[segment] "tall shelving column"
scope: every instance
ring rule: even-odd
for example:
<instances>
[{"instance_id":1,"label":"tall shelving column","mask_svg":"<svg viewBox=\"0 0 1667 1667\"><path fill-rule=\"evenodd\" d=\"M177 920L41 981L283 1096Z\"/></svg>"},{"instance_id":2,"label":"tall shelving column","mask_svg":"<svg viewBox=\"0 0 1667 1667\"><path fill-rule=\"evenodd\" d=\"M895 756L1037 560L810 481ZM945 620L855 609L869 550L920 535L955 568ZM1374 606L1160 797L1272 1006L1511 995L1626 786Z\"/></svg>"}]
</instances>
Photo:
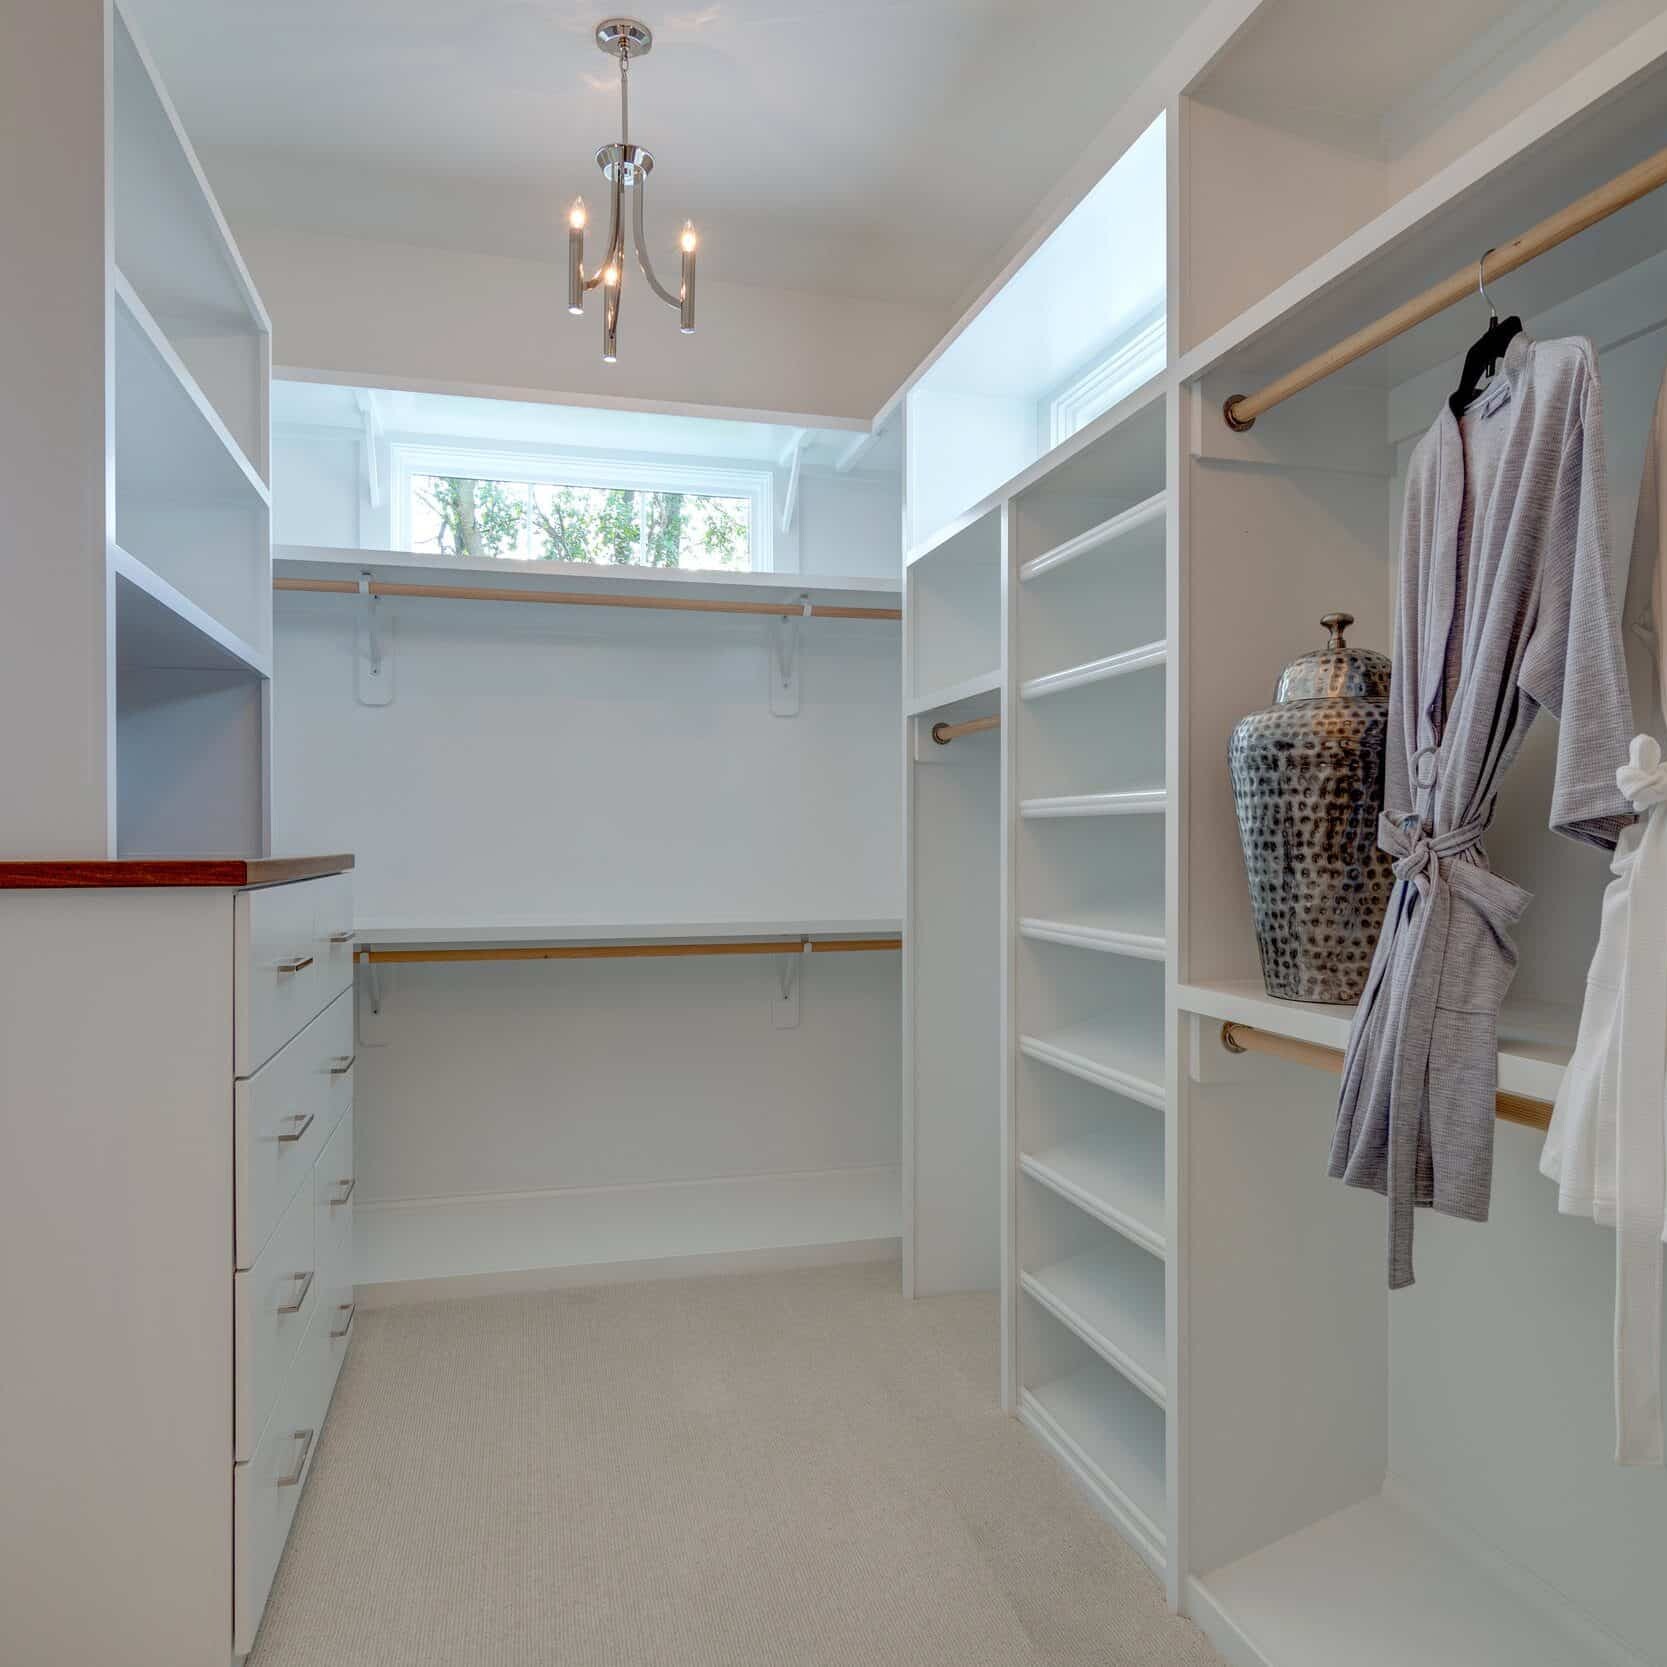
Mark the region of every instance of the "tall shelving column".
<instances>
[{"instance_id":1,"label":"tall shelving column","mask_svg":"<svg viewBox=\"0 0 1667 1667\"><path fill-rule=\"evenodd\" d=\"M268 465L269 323L167 94L120 8L105 0L68 0L53 6L8 5L0 97L30 152L0 185L8 223L32 228L10 251L8 304L0 329L12 416L0 454L0 492L8 505L7 603L0 626L0 749L29 788L0 804L0 852L37 858L264 853L268 847L267 747L271 601Z\"/></svg>"},{"instance_id":2,"label":"tall shelving column","mask_svg":"<svg viewBox=\"0 0 1667 1667\"><path fill-rule=\"evenodd\" d=\"M903 1012L903 1291L910 1296L996 1288L999 1279L1003 969L1004 776L999 733L985 730L943 745L932 738L934 725L1002 715L1005 671L1007 515L999 503L974 512L909 554L905 575L903 690L905 890Z\"/></svg>"},{"instance_id":3,"label":"tall shelving column","mask_svg":"<svg viewBox=\"0 0 1667 1667\"><path fill-rule=\"evenodd\" d=\"M1167 424L1170 403L1160 382L1124 404L1080 446L1025 484L1008 503L1012 634L1008 775L1013 784L1011 916L1013 1038L1008 1065L1004 1397L1160 1575L1167 1568L1174 1516L1169 1477L1171 1203L1166 1178L1171 1043L1167 1022L1170 938L1166 884L1170 784Z\"/></svg>"}]
</instances>

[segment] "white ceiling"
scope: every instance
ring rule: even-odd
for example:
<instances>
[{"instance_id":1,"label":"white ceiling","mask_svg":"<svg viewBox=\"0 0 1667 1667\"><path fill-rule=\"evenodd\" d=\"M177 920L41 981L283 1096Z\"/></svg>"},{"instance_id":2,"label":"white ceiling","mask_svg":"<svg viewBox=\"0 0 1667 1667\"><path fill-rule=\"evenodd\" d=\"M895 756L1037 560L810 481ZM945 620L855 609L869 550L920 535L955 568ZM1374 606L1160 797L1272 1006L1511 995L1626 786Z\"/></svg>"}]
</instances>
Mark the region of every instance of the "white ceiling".
<instances>
[{"instance_id":1,"label":"white ceiling","mask_svg":"<svg viewBox=\"0 0 1667 1667\"><path fill-rule=\"evenodd\" d=\"M687 214L701 227L708 280L950 303L969 294L1062 172L1195 15L1205 0L801 0L683 0L678 12L644 9L656 46L632 71L633 136L658 158L648 200L651 236L670 266L674 231ZM579 190L600 202L594 148L618 135L615 70L590 39L604 0L126 0L235 225L258 223L537 258L557 257L567 204Z\"/></svg>"}]
</instances>

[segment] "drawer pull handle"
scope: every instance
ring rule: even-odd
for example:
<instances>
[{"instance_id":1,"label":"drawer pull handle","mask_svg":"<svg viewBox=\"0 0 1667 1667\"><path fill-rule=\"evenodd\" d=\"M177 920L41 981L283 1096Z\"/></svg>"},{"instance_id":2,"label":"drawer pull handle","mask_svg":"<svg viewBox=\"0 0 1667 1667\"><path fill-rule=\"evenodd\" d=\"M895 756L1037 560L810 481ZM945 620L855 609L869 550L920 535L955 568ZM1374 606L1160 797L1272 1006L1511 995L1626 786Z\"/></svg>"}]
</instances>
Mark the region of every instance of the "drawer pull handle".
<instances>
[{"instance_id":1,"label":"drawer pull handle","mask_svg":"<svg viewBox=\"0 0 1667 1667\"><path fill-rule=\"evenodd\" d=\"M298 973L313 964L313 957L309 955L290 957L277 963L276 970L279 975L289 975Z\"/></svg>"},{"instance_id":2,"label":"drawer pull handle","mask_svg":"<svg viewBox=\"0 0 1667 1667\"><path fill-rule=\"evenodd\" d=\"M340 1339L346 1337L352 1329L356 1310L356 1301L338 1305L338 1312L346 1315L345 1321L339 1329L332 1329L329 1334L332 1339Z\"/></svg>"},{"instance_id":3,"label":"drawer pull handle","mask_svg":"<svg viewBox=\"0 0 1667 1667\"><path fill-rule=\"evenodd\" d=\"M354 930L350 929L345 931L331 933L328 940L331 945L345 945L353 942L356 934Z\"/></svg>"},{"instance_id":4,"label":"drawer pull handle","mask_svg":"<svg viewBox=\"0 0 1667 1667\"><path fill-rule=\"evenodd\" d=\"M338 1056L332 1062L330 1068L330 1075L337 1077L345 1075L352 1070L356 1060L356 1053L345 1056Z\"/></svg>"},{"instance_id":5,"label":"drawer pull handle","mask_svg":"<svg viewBox=\"0 0 1667 1667\"><path fill-rule=\"evenodd\" d=\"M299 1485L306 1468L314 1442L316 1431L311 1428L293 1431L292 1439L302 1444L293 1470L277 1478L276 1487L285 1488Z\"/></svg>"},{"instance_id":6,"label":"drawer pull handle","mask_svg":"<svg viewBox=\"0 0 1667 1667\"><path fill-rule=\"evenodd\" d=\"M315 1113L295 1114L284 1120L296 1126L288 1132L280 1134L277 1138L279 1143L292 1143L300 1141L315 1120Z\"/></svg>"},{"instance_id":7,"label":"drawer pull handle","mask_svg":"<svg viewBox=\"0 0 1667 1667\"><path fill-rule=\"evenodd\" d=\"M356 1184L356 1176L339 1180L338 1185L343 1189L339 1195L329 1200L331 1207L346 1205L352 1197Z\"/></svg>"},{"instance_id":8,"label":"drawer pull handle","mask_svg":"<svg viewBox=\"0 0 1667 1667\"><path fill-rule=\"evenodd\" d=\"M316 1270L289 1275L290 1278L298 1282L298 1287L292 1301L278 1306L277 1311L280 1315L294 1314L299 1311L304 1304L315 1278Z\"/></svg>"}]
</instances>

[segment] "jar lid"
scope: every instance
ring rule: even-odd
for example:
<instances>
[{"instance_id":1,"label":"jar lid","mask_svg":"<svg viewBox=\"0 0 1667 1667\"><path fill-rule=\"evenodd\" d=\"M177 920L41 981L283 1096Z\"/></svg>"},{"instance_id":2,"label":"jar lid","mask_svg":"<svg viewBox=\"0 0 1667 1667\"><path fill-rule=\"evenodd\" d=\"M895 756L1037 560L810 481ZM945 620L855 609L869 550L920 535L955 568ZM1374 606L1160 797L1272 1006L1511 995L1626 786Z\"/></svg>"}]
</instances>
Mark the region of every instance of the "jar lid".
<instances>
[{"instance_id":1,"label":"jar lid","mask_svg":"<svg viewBox=\"0 0 1667 1667\"><path fill-rule=\"evenodd\" d=\"M1354 616L1344 613L1330 613L1319 622L1331 633L1325 648L1302 655L1288 665L1281 676L1276 693L1276 704L1313 699L1359 698L1388 700L1392 666L1390 658L1373 650L1348 647L1343 631L1354 622Z\"/></svg>"}]
</instances>

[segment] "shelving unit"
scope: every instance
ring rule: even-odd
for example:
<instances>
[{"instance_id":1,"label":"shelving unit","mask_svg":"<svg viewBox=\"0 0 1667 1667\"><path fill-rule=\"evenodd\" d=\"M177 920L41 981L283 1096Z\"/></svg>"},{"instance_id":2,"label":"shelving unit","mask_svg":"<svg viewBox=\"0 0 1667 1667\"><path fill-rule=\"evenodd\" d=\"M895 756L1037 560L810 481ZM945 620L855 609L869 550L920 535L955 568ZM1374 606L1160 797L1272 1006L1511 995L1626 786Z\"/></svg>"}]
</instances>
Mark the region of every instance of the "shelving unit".
<instances>
[{"instance_id":1,"label":"shelving unit","mask_svg":"<svg viewBox=\"0 0 1667 1667\"><path fill-rule=\"evenodd\" d=\"M270 497L266 481L270 325L151 61L118 4L106 14L108 39L66 15L64 39L40 37L42 85L75 83L86 98L40 119L17 117L50 162L13 181L9 218L45 229L28 269L15 267L15 339L6 356L17 385L40 387L27 438L12 445L3 490L13 509L18 638L0 643L0 708L15 715L5 749L36 789L0 811L0 843L36 856L261 855L269 849L267 732L271 660ZM48 686L70 694L43 704L38 691ZM72 68L72 53L90 46L95 55ZM30 94L18 87L8 99L20 111Z\"/></svg>"}]
</instances>

